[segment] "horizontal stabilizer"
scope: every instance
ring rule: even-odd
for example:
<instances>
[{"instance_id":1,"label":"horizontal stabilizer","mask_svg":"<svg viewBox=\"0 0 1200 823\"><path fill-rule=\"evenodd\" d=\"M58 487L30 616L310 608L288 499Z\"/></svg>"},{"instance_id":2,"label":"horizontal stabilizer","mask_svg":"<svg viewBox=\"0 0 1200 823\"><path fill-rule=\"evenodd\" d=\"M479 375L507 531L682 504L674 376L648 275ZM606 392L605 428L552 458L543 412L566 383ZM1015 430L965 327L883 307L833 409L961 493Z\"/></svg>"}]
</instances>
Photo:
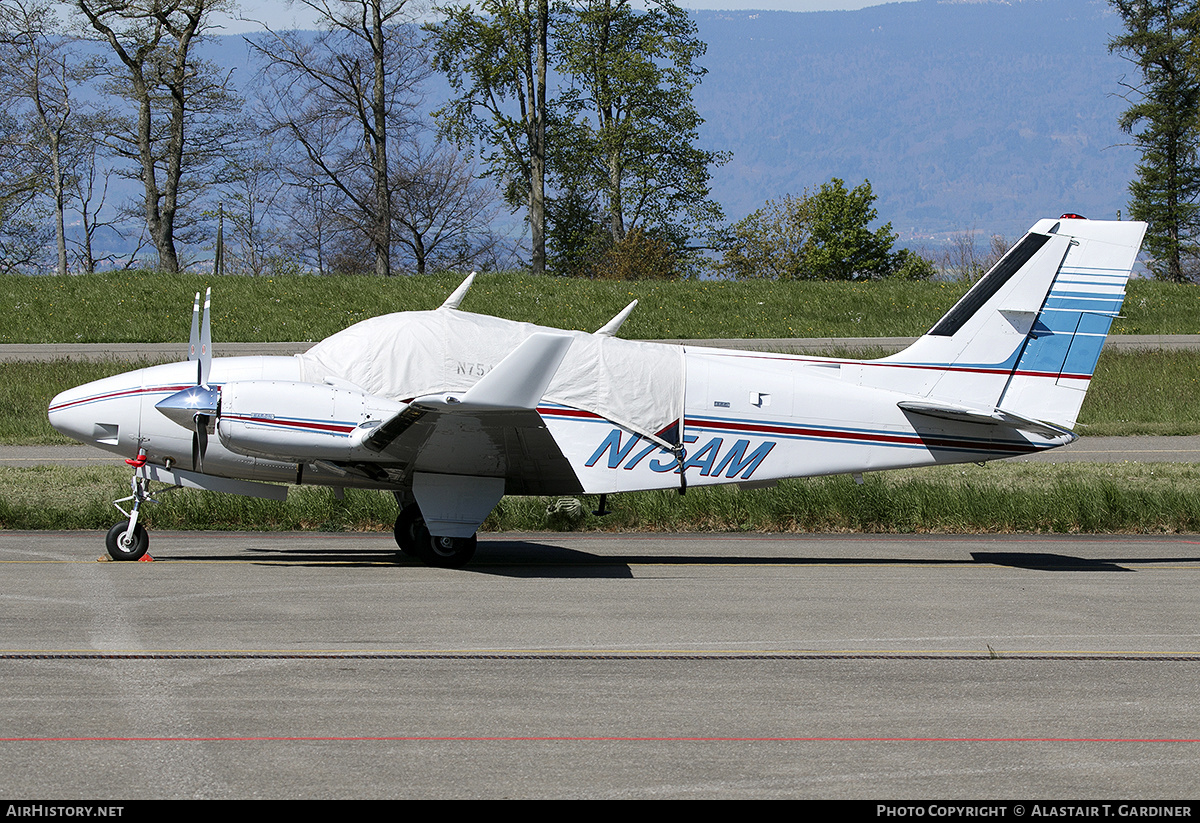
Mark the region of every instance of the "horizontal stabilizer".
<instances>
[{"instance_id":1,"label":"horizontal stabilizer","mask_svg":"<svg viewBox=\"0 0 1200 823\"><path fill-rule=\"evenodd\" d=\"M1071 442L1077 439L1077 435L1068 429L1047 422L1034 420L998 408L989 412L962 406L924 401L902 401L897 404L904 411L952 421L999 426L1028 431L1052 438L1069 437Z\"/></svg>"}]
</instances>

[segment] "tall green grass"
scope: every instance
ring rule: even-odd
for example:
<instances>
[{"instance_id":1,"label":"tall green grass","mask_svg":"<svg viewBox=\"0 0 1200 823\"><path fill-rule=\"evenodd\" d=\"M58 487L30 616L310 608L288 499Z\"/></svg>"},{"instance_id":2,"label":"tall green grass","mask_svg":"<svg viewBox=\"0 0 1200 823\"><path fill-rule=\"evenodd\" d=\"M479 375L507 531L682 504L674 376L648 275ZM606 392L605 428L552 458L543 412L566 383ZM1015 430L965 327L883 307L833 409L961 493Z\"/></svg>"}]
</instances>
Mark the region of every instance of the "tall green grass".
<instances>
[{"instance_id":1,"label":"tall green grass","mask_svg":"<svg viewBox=\"0 0 1200 823\"><path fill-rule=\"evenodd\" d=\"M607 502L614 513L602 518L589 514L597 500L585 500L585 513L576 518L547 514L547 498L504 498L483 526L484 531L575 530L579 531L846 532L904 533L1105 532L1143 533L1200 532L1200 466L1173 464L1118 465L1021 463L994 463L868 474L861 486L844 476L786 481L775 488L743 491L731 486L690 489L683 497L672 491L612 495ZM397 510L389 493L347 490L344 500L337 500L329 489L306 487L294 490L285 503L194 491L160 493L161 505L147 504L141 509L148 527L160 529L390 531ZM121 518L110 502L128 494L128 473L121 467L0 468L0 529L106 529Z\"/></svg>"},{"instance_id":2,"label":"tall green grass","mask_svg":"<svg viewBox=\"0 0 1200 823\"><path fill-rule=\"evenodd\" d=\"M1200 351L1120 351L1110 350L1103 353L1082 408L1077 431L1083 435L1108 436L1151 435L1200 435Z\"/></svg>"},{"instance_id":3,"label":"tall green grass","mask_svg":"<svg viewBox=\"0 0 1200 823\"><path fill-rule=\"evenodd\" d=\"M85 342L179 342L188 339L193 293L212 285L214 334L219 354L220 341L317 341L360 320L389 312L436 308L460 282L462 274L393 277L316 276L256 277L125 272L71 277L0 277L0 343ZM697 281L617 283L510 273L482 273L461 307L465 310L562 328L596 330L635 297L640 305L621 331L624 337L650 339L915 336L929 329L966 290L965 284L887 281L862 283ZM1132 282L1122 318L1113 323L1114 334L1200 333L1200 288L1140 280Z\"/></svg>"}]
</instances>

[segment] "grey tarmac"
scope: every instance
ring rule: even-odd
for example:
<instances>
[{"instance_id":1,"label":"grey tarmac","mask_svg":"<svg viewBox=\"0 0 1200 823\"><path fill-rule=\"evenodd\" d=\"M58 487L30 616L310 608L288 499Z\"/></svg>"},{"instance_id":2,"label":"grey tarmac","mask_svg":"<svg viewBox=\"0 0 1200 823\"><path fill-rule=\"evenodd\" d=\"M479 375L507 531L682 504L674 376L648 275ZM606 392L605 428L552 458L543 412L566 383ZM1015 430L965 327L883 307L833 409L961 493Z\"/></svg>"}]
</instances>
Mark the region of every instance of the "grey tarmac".
<instances>
[{"instance_id":1,"label":"grey tarmac","mask_svg":"<svg viewBox=\"0 0 1200 823\"><path fill-rule=\"evenodd\" d=\"M398 560L385 535L154 532L151 563L104 563L101 533L0 532L0 716L4 795L36 798L243 797L805 797L916 799L1193 798L1200 759L1200 708L1194 687L1200 668L1200 623L1194 603L1200 567L1200 536L623 535L507 534L482 536L477 563L455 572Z\"/></svg>"}]
</instances>

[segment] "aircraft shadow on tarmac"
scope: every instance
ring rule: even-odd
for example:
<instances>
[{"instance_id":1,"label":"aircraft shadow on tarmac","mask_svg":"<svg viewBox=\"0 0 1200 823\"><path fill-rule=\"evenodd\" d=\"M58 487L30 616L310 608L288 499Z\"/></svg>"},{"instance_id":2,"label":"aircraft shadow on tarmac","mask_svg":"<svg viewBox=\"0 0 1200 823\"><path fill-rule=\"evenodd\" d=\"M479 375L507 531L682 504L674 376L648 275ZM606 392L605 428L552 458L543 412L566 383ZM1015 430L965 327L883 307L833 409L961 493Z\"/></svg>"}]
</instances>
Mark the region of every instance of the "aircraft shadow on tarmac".
<instances>
[{"instance_id":1,"label":"aircraft shadow on tarmac","mask_svg":"<svg viewBox=\"0 0 1200 823\"><path fill-rule=\"evenodd\" d=\"M640 554L602 555L535 541L488 541L486 550L460 571L464 573L521 578L632 578L635 565L694 566L716 564L734 566L780 566L813 565L848 567L870 565L946 566L989 565L1050 572L1074 571L1131 572L1136 570L1120 564L1130 562L1140 565L1159 563L1200 562L1200 558L1165 557L1161 558L1089 558L1045 552L971 552L970 559L900 557L883 555L871 557L714 555ZM421 562L390 549L370 550L325 549L306 547L293 549L249 548L241 555L172 555L168 560L251 562L256 565L426 568Z\"/></svg>"},{"instance_id":2,"label":"aircraft shadow on tarmac","mask_svg":"<svg viewBox=\"0 0 1200 823\"><path fill-rule=\"evenodd\" d=\"M1081 571L1130 572L1135 570L1119 565L1116 561L1105 559L1085 558L1049 553L990 552L972 552L972 558L977 562L1040 571Z\"/></svg>"},{"instance_id":3,"label":"aircraft shadow on tarmac","mask_svg":"<svg viewBox=\"0 0 1200 823\"><path fill-rule=\"evenodd\" d=\"M557 546L526 541L489 542L486 553L479 553L473 562L456 571L497 576L529 578L633 578L631 563L700 563L723 562L758 564L794 562L785 558L735 558L731 559L686 557L626 557L598 555ZM429 569L424 563L394 550L350 550L335 548L325 550L305 547L300 549L248 548L245 555L172 555L169 560L250 562L257 566L369 567L392 566L399 568Z\"/></svg>"}]
</instances>

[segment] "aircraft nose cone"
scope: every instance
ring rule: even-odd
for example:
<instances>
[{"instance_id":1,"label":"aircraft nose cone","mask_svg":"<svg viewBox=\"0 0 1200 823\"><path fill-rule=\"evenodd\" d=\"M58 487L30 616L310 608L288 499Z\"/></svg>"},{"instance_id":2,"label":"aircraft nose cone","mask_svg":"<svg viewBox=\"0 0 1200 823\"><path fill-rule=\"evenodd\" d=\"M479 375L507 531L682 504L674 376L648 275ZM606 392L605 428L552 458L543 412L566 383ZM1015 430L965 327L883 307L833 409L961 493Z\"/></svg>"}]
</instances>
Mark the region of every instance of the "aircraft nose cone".
<instances>
[{"instance_id":1,"label":"aircraft nose cone","mask_svg":"<svg viewBox=\"0 0 1200 823\"><path fill-rule=\"evenodd\" d=\"M127 448L136 442L140 417L140 373L127 373L95 381L61 392L52 400L48 410L49 423L58 431L66 436L84 443L119 452L118 446L123 442Z\"/></svg>"},{"instance_id":2,"label":"aircraft nose cone","mask_svg":"<svg viewBox=\"0 0 1200 823\"><path fill-rule=\"evenodd\" d=\"M93 422L83 403L87 393L81 390L86 387L77 387L60 393L53 398L48 409L48 418L52 427L62 434L73 439L85 442L90 438Z\"/></svg>"}]
</instances>

